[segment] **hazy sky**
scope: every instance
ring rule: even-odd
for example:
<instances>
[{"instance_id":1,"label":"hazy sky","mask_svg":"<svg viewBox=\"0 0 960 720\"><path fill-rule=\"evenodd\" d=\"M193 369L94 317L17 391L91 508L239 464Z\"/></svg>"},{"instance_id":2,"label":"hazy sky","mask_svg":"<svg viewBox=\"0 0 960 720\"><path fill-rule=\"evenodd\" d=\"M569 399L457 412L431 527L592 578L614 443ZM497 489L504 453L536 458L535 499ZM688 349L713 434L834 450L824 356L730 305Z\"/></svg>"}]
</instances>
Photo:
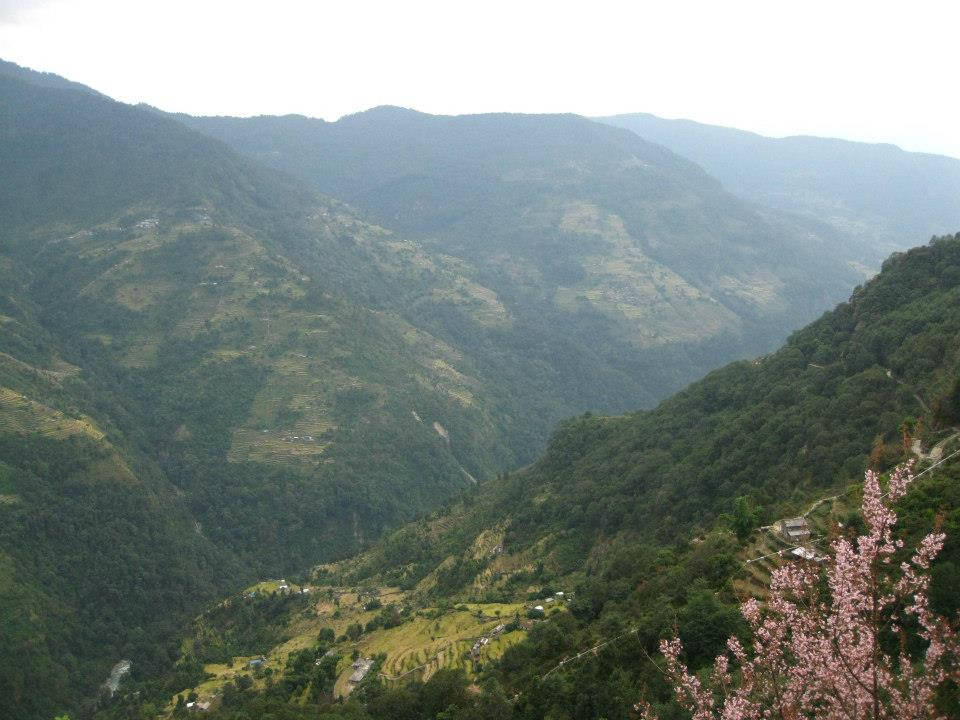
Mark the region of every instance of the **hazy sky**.
<instances>
[{"instance_id":1,"label":"hazy sky","mask_svg":"<svg viewBox=\"0 0 960 720\"><path fill-rule=\"evenodd\" d=\"M170 111L236 115L298 113L331 119L380 104L396 104L434 113L515 112L573 112L592 115L642 111L753 130L768 135L811 134L896 143L906 148L960 156L960 53L960 4L954 0L897 2L844 0L603 2L465 0L373 2L369 0L248 2L237 0L0 0L0 58L67 76L126 102L147 102Z\"/></svg>"}]
</instances>

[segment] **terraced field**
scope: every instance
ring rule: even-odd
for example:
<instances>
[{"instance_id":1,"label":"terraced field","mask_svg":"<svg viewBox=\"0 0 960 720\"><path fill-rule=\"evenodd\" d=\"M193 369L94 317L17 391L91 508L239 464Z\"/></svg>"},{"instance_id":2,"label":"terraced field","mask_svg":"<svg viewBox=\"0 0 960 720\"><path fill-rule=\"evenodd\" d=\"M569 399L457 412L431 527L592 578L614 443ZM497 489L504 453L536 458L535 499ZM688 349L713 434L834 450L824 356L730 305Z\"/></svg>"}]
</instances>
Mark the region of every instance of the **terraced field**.
<instances>
[{"instance_id":1,"label":"terraced field","mask_svg":"<svg viewBox=\"0 0 960 720\"><path fill-rule=\"evenodd\" d=\"M211 676L197 687L182 690L179 694L186 695L192 690L203 700L216 700L223 685L241 674L250 675L256 687L264 685L266 674L276 679L283 671L290 653L315 647L318 633L325 628L332 628L338 639L333 648L340 652L334 696L346 696L354 689L349 680L354 671L351 665L354 657L371 658L381 655L386 656L378 673L380 681L393 684L427 679L442 668L461 668L471 677L479 671L483 663L499 658L509 647L521 641L527 634L523 627L505 631L502 626L526 612L526 606L521 603L466 603L446 611L425 607L405 614L401 623L394 627L366 632L352 642L344 636L348 627L355 624L366 625L378 615L380 609L366 610L365 605L372 596L369 591L359 594L355 588L311 588L311 613L290 618L290 639L263 653L263 662L255 672L249 663L260 656L234 657L230 663L207 664L204 669ZM241 594L282 592L283 584L292 592L300 592L301 586L271 579L248 587ZM408 596L395 588L379 588L376 595L383 606L394 605L403 611ZM489 642L474 649L478 640L488 636ZM167 709L171 713L177 700L174 694Z\"/></svg>"},{"instance_id":2,"label":"terraced field","mask_svg":"<svg viewBox=\"0 0 960 720\"><path fill-rule=\"evenodd\" d=\"M796 559L790 552L796 545L784 541L771 526L757 529L741 554L743 568L740 576L733 581L734 589L743 600L749 597L766 598L769 593L770 578L773 571L784 563ZM806 517L811 529L811 539L802 546L821 556L828 549L830 540L836 534L838 521L855 508L856 496L853 492L833 498L825 498L812 509Z\"/></svg>"},{"instance_id":3,"label":"terraced field","mask_svg":"<svg viewBox=\"0 0 960 720\"><path fill-rule=\"evenodd\" d=\"M105 434L86 416L71 417L60 411L42 404L8 388L0 387L0 434L34 434L56 438L62 438L74 435L84 435L96 440L102 440Z\"/></svg>"},{"instance_id":4,"label":"terraced field","mask_svg":"<svg viewBox=\"0 0 960 720\"><path fill-rule=\"evenodd\" d=\"M734 588L743 599L750 597L765 598L769 591L770 576L774 570L785 562L793 558L791 554L794 545L786 542L770 526L757 529L741 554L743 565L740 577L734 580ZM811 528L811 539L803 546L820 555L825 554L832 539L843 529L842 521L857 509L859 501L858 485L852 485L849 489L834 496L823 497L803 512ZM925 451L920 439L915 439L911 448L916 461L915 472L920 473L943 458L946 452L955 450L960 433L955 427L942 431L932 440L933 444Z\"/></svg>"},{"instance_id":5,"label":"terraced field","mask_svg":"<svg viewBox=\"0 0 960 720\"><path fill-rule=\"evenodd\" d=\"M396 628L371 634L369 638L358 645L363 655L387 654L380 676L390 682L400 682L414 679L425 680L441 668L461 668L471 677L484 660L496 659L511 645L525 637L525 631L519 630L491 637L496 627L513 617L514 612L523 612L523 605L491 607L480 605L467 609L454 611L439 618L418 617ZM473 658L470 651L478 639L485 636L492 638ZM502 613L500 617L485 614L489 611Z\"/></svg>"},{"instance_id":6,"label":"terraced field","mask_svg":"<svg viewBox=\"0 0 960 720\"><path fill-rule=\"evenodd\" d=\"M563 210L560 230L589 238L598 244L598 252L586 255L582 258L583 276L575 285L558 287L555 296L555 304L571 311L583 303L614 312L632 323L632 341L639 347L653 347L678 340L690 341L717 333L726 328L738 326L739 322L734 314L668 268L654 261L640 249L641 244L627 232L622 218L589 203L569 203Z\"/></svg>"}]
</instances>

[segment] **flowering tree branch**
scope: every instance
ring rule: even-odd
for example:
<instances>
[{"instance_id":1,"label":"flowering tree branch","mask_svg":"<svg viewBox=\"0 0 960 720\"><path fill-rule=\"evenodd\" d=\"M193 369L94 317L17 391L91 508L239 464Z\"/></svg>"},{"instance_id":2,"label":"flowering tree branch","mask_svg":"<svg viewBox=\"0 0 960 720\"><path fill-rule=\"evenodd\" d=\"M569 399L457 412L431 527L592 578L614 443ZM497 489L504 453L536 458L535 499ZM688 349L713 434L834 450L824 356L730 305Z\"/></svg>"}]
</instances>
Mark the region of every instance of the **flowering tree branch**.
<instances>
[{"instance_id":1,"label":"flowering tree branch","mask_svg":"<svg viewBox=\"0 0 960 720\"><path fill-rule=\"evenodd\" d=\"M943 547L945 535L937 530L928 534L895 573L894 558L904 544L892 535L897 519L891 505L904 495L913 479L911 462L892 472L886 494L882 492L879 475L869 470L865 476L862 510L867 529L858 537L833 541L825 571L810 563L790 563L776 569L771 577L770 594L765 604L750 598L740 608L753 634L749 650L734 636L727 641L727 652L716 659L708 686L681 662L682 644L677 638L660 642L668 674L674 683L676 700L697 720L802 720L944 720L935 707L937 689L948 679L960 680L960 641L953 625L932 611L929 604L930 566ZM915 626L924 649L912 655L909 651L904 621ZM892 655L885 650L884 632L900 637L900 651ZM644 720L656 720L652 708L644 702L637 706Z\"/></svg>"}]
</instances>

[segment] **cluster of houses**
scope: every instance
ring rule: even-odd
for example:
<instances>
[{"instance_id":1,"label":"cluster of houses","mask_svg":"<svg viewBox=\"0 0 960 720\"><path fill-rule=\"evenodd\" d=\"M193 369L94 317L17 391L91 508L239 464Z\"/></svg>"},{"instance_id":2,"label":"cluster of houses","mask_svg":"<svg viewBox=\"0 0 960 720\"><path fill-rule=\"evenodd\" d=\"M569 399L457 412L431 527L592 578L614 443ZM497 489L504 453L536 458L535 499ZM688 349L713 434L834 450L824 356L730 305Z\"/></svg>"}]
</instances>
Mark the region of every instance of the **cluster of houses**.
<instances>
[{"instance_id":1,"label":"cluster of houses","mask_svg":"<svg viewBox=\"0 0 960 720\"><path fill-rule=\"evenodd\" d=\"M295 436L291 435L283 436L283 441L289 443L312 443L316 442L315 437L311 435Z\"/></svg>"},{"instance_id":2,"label":"cluster of houses","mask_svg":"<svg viewBox=\"0 0 960 720\"><path fill-rule=\"evenodd\" d=\"M290 593L306 595L311 593L312 589L307 586L302 586L296 590L292 589L285 579L281 579L277 585L276 592L283 594L288 594ZM245 598L250 599L256 598L260 591L254 590L243 595Z\"/></svg>"},{"instance_id":3,"label":"cluster of houses","mask_svg":"<svg viewBox=\"0 0 960 720\"><path fill-rule=\"evenodd\" d=\"M793 544L800 544L808 541L811 536L811 532L810 527L806 519L802 517L786 519L777 521L774 525L774 529L786 541Z\"/></svg>"},{"instance_id":4,"label":"cluster of houses","mask_svg":"<svg viewBox=\"0 0 960 720\"><path fill-rule=\"evenodd\" d=\"M210 709L211 703L210 701L190 701L192 702L187 702L185 706L188 711L207 711Z\"/></svg>"},{"instance_id":5,"label":"cluster of houses","mask_svg":"<svg viewBox=\"0 0 960 720\"><path fill-rule=\"evenodd\" d=\"M470 651L470 655L473 659L479 657L483 649L496 637L503 633L506 629L506 625L502 623L496 626L488 635L482 636L476 640Z\"/></svg>"}]
</instances>

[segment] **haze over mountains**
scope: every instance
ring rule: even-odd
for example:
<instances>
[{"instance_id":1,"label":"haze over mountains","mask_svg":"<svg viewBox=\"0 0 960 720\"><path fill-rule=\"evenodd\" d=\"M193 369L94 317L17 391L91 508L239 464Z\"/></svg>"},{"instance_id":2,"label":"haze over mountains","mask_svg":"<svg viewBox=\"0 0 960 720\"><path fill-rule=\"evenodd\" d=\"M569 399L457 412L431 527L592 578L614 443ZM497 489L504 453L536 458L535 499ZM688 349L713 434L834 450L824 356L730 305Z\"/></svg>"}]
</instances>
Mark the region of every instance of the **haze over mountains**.
<instances>
[{"instance_id":1,"label":"haze over mountains","mask_svg":"<svg viewBox=\"0 0 960 720\"><path fill-rule=\"evenodd\" d=\"M834 139L802 136L774 139L731 128L706 125L687 120L666 120L649 114L637 113L597 119L632 131L700 164L730 191L743 197L829 226L870 253L882 255L911 246L916 240L910 235L937 235L953 231L960 213L960 160L938 155L906 152L893 145L859 143Z\"/></svg>"},{"instance_id":2,"label":"haze over mountains","mask_svg":"<svg viewBox=\"0 0 960 720\"><path fill-rule=\"evenodd\" d=\"M90 699L116 659L134 657L138 673L162 672L178 655L176 629L207 602L264 574L285 574L362 550L383 533L497 474L535 461L559 420L591 410L618 413L648 408L725 362L771 351L789 334L849 294L890 248L915 244L953 216L953 194L927 192L924 206L875 201L876 184L845 182L842 196L821 166L802 175L802 201L780 202L797 188L774 154L749 177L728 157L724 171L626 130L572 115L493 115L441 117L385 106L331 123L299 117L195 118L124 105L63 79L0 62L0 613L0 713L41 719ZM907 179L921 175L937 188L952 188L954 166L944 160L900 152L895 159ZM856 178L891 154L888 149L857 145L843 163ZM943 352L917 380L944 391ZM844 199L834 217L819 214L830 195ZM839 462L858 457L869 426ZM623 434L658 433L659 419L637 428ZM748 152L755 161L769 151L760 142ZM581 441L602 432L597 419Z\"/></svg>"}]
</instances>

